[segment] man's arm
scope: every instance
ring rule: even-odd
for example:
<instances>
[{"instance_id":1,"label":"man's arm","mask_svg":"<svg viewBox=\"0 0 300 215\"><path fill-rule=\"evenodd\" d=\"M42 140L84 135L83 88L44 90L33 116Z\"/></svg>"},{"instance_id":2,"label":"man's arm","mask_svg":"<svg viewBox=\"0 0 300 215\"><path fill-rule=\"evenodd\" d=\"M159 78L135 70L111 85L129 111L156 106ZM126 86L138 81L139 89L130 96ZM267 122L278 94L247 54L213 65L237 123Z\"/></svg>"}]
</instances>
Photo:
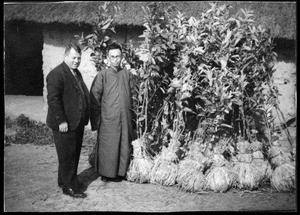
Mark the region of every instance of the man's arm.
<instances>
[{"instance_id":1,"label":"man's arm","mask_svg":"<svg viewBox=\"0 0 300 215\"><path fill-rule=\"evenodd\" d=\"M58 124L59 125L67 121L66 114L65 116L63 105L63 90L64 86L63 79L60 73L57 72L57 70L49 73L46 79L47 85L47 89L48 95L47 93L48 107L49 109L53 115L55 119Z\"/></svg>"},{"instance_id":2,"label":"man's arm","mask_svg":"<svg viewBox=\"0 0 300 215\"><path fill-rule=\"evenodd\" d=\"M99 72L95 78L94 79L91 86L90 93L90 115L91 127L92 131L93 131L97 130L100 125L101 104L101 102L103 91L103 78L101 73Z\"/></svg>"}]
</instances>

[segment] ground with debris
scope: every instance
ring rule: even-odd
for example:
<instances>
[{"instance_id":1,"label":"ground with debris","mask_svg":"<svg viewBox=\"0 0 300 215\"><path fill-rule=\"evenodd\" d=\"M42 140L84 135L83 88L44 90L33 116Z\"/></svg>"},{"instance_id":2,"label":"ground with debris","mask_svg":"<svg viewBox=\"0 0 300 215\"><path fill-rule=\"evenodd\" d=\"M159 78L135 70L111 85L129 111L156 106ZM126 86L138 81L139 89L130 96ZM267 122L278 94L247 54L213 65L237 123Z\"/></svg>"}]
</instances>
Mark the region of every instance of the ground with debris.
<instances>
[{"instance_id":1,"label":"ground with debris","mask_svg":"<svg viewBox=\"0 0 300 215\"><path fill-rule=\"evenodd\" d=\"M280 193L276 192L269 187L263 188L252 192L237 190L231 190L225 193L189 193L182 191L177 187L168 187L151 184L142 184L126 181L105 183L95 176L87 161L88 157L88 148L84 147L81 154L78 172L80 178L86 186L85 193L89 196L84 199L77 199L64 195L57 185L57 157L54 145L38 146L30 144L21 145L19 144L13 144L4 147L4 211L41 212L78 211L124 211L147 212L202 211L296 211L296 192L288 193ZM22 113L34 120L45 122L46 110L44 106L43 97L27 96L5 96L5 115L13 116L17 116ZM295 142L296 129L293 130L293 136Z\"/></svg>"},{"instance_id":2,"label":"ground with debris","mask_svg":"<svg viewBox=\"0 0 300 215\"><path fill-rule=\"evenodd\" d=\"M57 157L54 145L42 146L13 144L5 147L4 166L4 191L5 203L4 210L8 212L16 211L29 212L47 212L70 211L124 211L147 212L194 211L284 211L296 211L296 193L278 193L268 187L255 191L250 192L238 190L231 190L225 193L189 193L182 191L177 187L168 187L151 184L142 184L126 181L105 183L95 176L87 161L88 155L88 149L83 147L79 167L79 176L86 186L85 193L89 196L84 199L77 199L64 195L57 185Z\"/></svg>"}]
</instances>

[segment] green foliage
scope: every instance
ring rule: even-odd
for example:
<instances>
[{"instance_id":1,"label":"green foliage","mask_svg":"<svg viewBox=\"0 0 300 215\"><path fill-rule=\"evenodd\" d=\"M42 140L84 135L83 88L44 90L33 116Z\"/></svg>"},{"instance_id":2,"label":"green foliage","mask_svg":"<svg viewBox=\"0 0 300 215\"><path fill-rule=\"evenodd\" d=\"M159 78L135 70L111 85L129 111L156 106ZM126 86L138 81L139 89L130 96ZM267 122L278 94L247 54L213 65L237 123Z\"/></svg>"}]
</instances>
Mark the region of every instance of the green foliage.
<instances>
[{"instance_id":1,"label":"green foliage","mask_svg":"<svg viewBox=\"0 0 300 215\"><path fill-rule=\"evenodd\" d=\"M13 119L7 115L5 118L5 125L6 129L10 129L15 130L15 134L11 136L12 135L7 135L7 144L23 144L46 145L50 145L54 144L53 134L51 129L45 124L31 119L23 114L20 114L17 118ZM97 139L97 134L89 129L85 129L83 140L83 147L93 148L96 143Z\"/></svg>"},{"instance_id":2,"label":"green foliage","mask_svg":"<svg viewBox=\"0 0 300 215\"><path fill-rule=\"evenodd\" d=\"M273 41L270 35L270 31L255 22L253 12L246 9L241 9L235 15L231 15L229 6L210 3L211 8L201 15L199 19L188 17L178 11L175 15L172 5L157 2L153 2L142 8L144 12L144 32L140 37L144 39L138 48L134 49L131 43L123 45L125 58L129 62L135 85L133 94L136 130L137 137L145 139L149 147L157 151L161 145L166 145L172 143L175 147L187 145L191 142L214 143L225 134L237 139L256 140L258 133L263 134L270 140L272 133L272 121L271 108L276 106L278 91L271 81L274 65L277 57L273 50ZM92 41L92 45L88 45L99 56L98 65L102 63L105 48L104 33L109 27L113 21L113 17L103 16L96 25L94 33L85 38L85 42ZM102 8L106 14L106 3Z\"/></svg>"},{"instance_id":3,"label":"green foliage","mask_svg":"<svg viewBox=\"0 0 300 215\"><path fill-rule=\"evenodd\" d=\"M49 145L54 144L52 131L46 125L46 124L32 120L27 117L23 114L19 116L14 120L8 117L6 117L6 128L14 128L16 132L16 133L13 137L9 138L7 138L8 144L10 143L19 144L24 144L45 145Z\"/></svg>"},{"instance_id":4,"label":"green foliage","mask_svg":"<svg viewBox=\"0 0 300 215\"><path fill-rule=\"evenodd\" d=\"M95 63L96 69L99 71L105 68L106 64L105 60L106 56L106 49L108 45L112 42L111 37L112 34L115 33L114 26L113 22L116 15L118 14L119 8L115 6L112 9L110 2L104 2L104 4L99 6L98 11L94 14L90 14L96 17L96 21L93 25L93 32L90 34L84 37L83 32L81 36L75 35L75 38L78 39L78 43L84 47L83 52L87 49L91 49L92 51L91 55L92 59ZM114 16L110 15L112 13L111 10L114 10Z\"/></svg>"},{"instance_id":5,"label":"green foliage","mask_svg":"<svg viewBox=\"0 0 300 215\"><path fill-rule=\"evenodd\" d=\"M13 127L15 123L14 122L11 118L10 116L6 116L5 119L5 127L8 128L12 128Z\"/></svg>"},{"instance_id":6,"label":"green foliage","mask_svg":"<svg viewBox=\"0 0 300 215\"><path fill-rule=\"evenodd\" d=\"M229 16L229 8L224 5L211 4L211 8L198 20L192 17L188 18L179 12L175 17L167 10L163 10L157 5L144 8L146 14L144 25L146 29L141 37L146 38L140 48L139 54L144 63L139 75L140 79L138 88L141 107L145 107L139 112L138 120L155 122L155 127L164 128L171 137L177 141L185 139L184 143L200 134L203 141L214 141L215 137L223 131L229 131L230 135L252 141L256 139L256 133L263 132L268 128L268 139L270 135L270 126L272 122L270 107L275 106L278 92L275 87L271 85L271 78L274 71L273 67L276 60L276 55L273 51L273 43L268 30L255 23L252 11L242 9L234 16ZM155 121L144 111L152 105L146 97L154 97L158 95L163 102L157 103L156 111L150 111L156 115ZM188 129L188 117L196 119L199 123L196 130ZM143 133L151 131L146 127ZM172 70L167 70L168 66L173 66ZM152 94L159 90L161 94ZM163 128L159 131L164 134ZM158 130L151 128L152 132ZM154 84L150 80L155 80Z\"/></svg>"},{"instance_id":7,"label":"green foliage","mask_svg":"<svg viewBox=\"0 0 300 215\"><path fill-rule=\"evenodd\" d=\"M161 64L166 57L165 48L160 46L165 42L163 38L161 38L159 34L156 33L160 31L160 26L164 21L163 19L159 19L162 12L157 9L157 4L151 4L152 7L143 7L145 15L144 25L146 29L140 37L145 39L139 48L135 53L140 56L140 60L142 60L142 63L136 71L137 84L135 88L136 102L135 110L137 119L137 127L138 137L145 136L154 119L157 117L157 106L158 108L160 103L157 99L157 95L161 92L162 78L161 80L162 73L161 68Z\"/></svg>"}]
</instances>

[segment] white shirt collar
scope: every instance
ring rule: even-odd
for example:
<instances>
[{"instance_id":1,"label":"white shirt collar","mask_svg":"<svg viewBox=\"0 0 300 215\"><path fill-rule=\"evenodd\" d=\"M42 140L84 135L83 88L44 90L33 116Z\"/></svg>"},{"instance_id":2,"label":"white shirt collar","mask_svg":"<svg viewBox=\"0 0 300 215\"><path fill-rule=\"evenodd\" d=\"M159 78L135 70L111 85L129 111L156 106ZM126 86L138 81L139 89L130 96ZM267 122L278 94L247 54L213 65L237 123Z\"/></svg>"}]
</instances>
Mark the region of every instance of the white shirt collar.
<instances>
[{"instance_id":1,"label":"white shirt collar","mask_svg":"<svg viewBox=\"0 0 300 215\"><path fill-rule=\"evenodd\" d=\"M77 73L72 69L70 69L71 73L75 76L77 76Z\"/></svg>"}]
</instances>

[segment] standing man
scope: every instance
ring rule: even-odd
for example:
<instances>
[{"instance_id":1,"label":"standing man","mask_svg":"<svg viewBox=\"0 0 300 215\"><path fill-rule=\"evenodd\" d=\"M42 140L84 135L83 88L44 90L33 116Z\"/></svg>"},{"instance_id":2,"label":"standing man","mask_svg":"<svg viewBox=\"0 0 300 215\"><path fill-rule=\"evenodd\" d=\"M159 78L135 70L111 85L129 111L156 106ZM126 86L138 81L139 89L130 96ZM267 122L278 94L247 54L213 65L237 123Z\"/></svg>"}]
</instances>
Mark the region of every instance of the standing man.
<instances>
[{"instance_id":1,"label":"standing man","mask_svg":"<svg viewBox=\"0 0 300 215\"><path fill-rule=\"evenodd\" d=\"M95 170L101 177L102 181L119 181L125 178L130 159L130 145L132 138L131 93L129 71L125 68L121 68L120 65L122 58L122 50L120 45L113 43L107 48L110 67L99 72L93 81L90 92L91 109L91 125L92 131L98 130L98 136L95 150L94 165Z\"/></svg>"},{"instance_id":2,"label":"standing man","mask_svg":"<svg viewBox=\"0 0 300 215\"><path fill-rule=\"evenodd\" d=\"M77 170L82 144L84 130L84 126L88 124L89 118L89 92L84 82L80 73L77 69L79 67L81 60L81 50L79 46L75 44L69 44L65 50L64 61L50 72L46 78L48 95L47 94L48 106L48 111L46 123L52 129L58 158L58 184L62 189L64 194L77 198L85 198L87 195L79 191L83 184L78 183Z\"/></svg>"}]
</instances>

